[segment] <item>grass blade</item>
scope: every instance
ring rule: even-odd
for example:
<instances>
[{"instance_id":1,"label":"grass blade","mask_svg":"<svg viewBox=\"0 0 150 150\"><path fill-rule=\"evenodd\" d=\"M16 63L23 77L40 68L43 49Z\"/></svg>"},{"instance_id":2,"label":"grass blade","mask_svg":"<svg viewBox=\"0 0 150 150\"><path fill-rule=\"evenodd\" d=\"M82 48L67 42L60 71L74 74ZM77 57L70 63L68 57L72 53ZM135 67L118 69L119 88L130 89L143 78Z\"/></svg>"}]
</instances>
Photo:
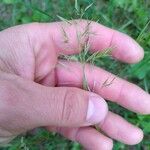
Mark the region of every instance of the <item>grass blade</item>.
<instances>
[{"instance_id":1,"label":"grass blade","mask_svg":"<svg viewBox=\"0 0 150 150\"><path fill-rule=\"evenodd\" d=\"M138 36L136 40L139 42L139 40L140 42L145 31L148 27L150 24L150 19L148 22L142 30Z\"/></svg>"},{"instance_id":2,"label":"grass blade","mask_svg":"<svg viewBox=\"0 0 150 150\"><path fill-rule=\"evenodd\" d=\"M68 20L58 15L57 16L60 20L69 24L72 25L71 21Z\"/></svg>"},{"instance_id":3,"label":"grass blade","mask_svg":"<svg viewBox=\"0 0 150 150\"><path fill-rule=\"evenodd\" d=\"M84 12L85 12L93 6L94 2L92 3L85 8Z\"/></svg>"}]
</instances>

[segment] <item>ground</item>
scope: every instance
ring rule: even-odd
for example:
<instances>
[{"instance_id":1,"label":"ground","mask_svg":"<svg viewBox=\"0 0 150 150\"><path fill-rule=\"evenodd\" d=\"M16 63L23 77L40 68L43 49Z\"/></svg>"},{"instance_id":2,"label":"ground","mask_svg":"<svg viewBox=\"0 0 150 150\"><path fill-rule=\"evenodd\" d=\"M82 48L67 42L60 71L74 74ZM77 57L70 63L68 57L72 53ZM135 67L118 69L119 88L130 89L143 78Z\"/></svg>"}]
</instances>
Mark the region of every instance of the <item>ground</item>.
<instances>
[{"instance_id":1,"label":"ground","mask_svg":"<svg viewBox=\"0 0 150 150\"><path fill-rule=\"evenodd\" d=\"M90 4L94 2L93 6L87 11L84 17L90 19L97 21L102 24L128 34L138 41L144 49L146 54L144 59L141 63L134 65L128 65L114 61L108 58L101 59L96 62L97 65L107 69L115 74L127 79L132 82L137 84L148 92L150 91L150 50L150 23L149 25L150 17L150 1L148 0L94 0L78 0L78 3L81 8L84 8ZM68 19L74 18L78 18L75 12L74 0L40 0L42 1L34 0L0 0L0 30L19 24L31 22L48 22L55 21L59 20L58 15ZM38 129L36 130L21 136L16 139L6 147L0 148L0 150L54 150L79 150L83 148L77 143L72 142L54 133L49 133L43 129ZM127 110L115 105L111 103L109 105L111 110L118 113L129 121L135 124L143 129L145 136L143 142L135 146L127 146L121 143L117 142L114 143L114 150L150 150L150 116L144 116L133 113Z\"/></svg>"}]
</instances>

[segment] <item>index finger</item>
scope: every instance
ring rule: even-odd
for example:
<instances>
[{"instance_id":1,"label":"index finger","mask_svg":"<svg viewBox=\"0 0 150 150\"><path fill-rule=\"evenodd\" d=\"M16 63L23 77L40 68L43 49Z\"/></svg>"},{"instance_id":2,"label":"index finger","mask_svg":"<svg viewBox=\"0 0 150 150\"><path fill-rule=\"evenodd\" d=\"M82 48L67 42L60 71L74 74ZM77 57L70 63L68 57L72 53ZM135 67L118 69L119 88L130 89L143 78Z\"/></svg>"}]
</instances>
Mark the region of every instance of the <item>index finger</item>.
<instances>
[{"instance_id":1,"label":"index finger","mask_svg":"<svg viewBox=\"0 0 150 150\"><path fill-rule=\"evenodd\" d=\"M75 54L80 52L80 49L85 43L88 40L90 47L91 52L100 51L107 48L114 48L112 51L112 56L121 61L129 63L135 63L139 61L143 58L144 53L143 50L139 44L134 40L130 37L125 34L109 28L95 22L84 20L72 20L74 21L69 21L69 23L62 22L58 22L47 24L43 24L43 35L40 36L43 36L49 34L52 40L53 46L54 44L53 48L60 53L67 54ZM49 31L48 33L46 29L50 30ZM41 24L41 28L42 30L42 26Z\"/></svg>"}]
</instances>

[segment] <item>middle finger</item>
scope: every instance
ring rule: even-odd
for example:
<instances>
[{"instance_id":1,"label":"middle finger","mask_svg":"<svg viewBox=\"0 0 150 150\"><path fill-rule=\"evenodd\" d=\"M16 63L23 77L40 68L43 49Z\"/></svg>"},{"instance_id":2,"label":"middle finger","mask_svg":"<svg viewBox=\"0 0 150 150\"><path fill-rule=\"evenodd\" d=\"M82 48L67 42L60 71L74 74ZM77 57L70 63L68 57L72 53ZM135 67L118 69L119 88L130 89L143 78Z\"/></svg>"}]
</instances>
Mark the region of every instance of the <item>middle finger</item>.
<instances>
[{"instance_id":1,"label":"middle finger","mask_svg":"<svg viewBox=\"0 0 150 150\"><path fill-rule=\"evenodd\" d=\"M60 60L62 61L59 61L59 64L56 69L57 81L58 86L71 86L82 87L83 85L83 79L84 75L86 76L86 80L91 91L96 93L100 95L104 98L111 101L115 102L124 107L135 112L143 114L149 114L150 112L150 95L143 90L139 87L120 78L100 68L90 65L86 64L83 71L83 66L81 63L64 61Z\"/></svg>"}]
</instances>

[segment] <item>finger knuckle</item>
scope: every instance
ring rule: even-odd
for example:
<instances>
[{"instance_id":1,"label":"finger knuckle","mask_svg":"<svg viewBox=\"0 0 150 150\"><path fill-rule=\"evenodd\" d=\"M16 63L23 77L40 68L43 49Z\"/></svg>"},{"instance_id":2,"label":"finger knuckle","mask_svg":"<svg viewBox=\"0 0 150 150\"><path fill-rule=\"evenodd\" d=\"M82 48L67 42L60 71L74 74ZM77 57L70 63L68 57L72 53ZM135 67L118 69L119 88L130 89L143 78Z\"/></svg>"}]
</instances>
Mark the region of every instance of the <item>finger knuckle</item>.
<instances>
[{"instance_id":1,"label":"finger knuckle","mask_svg":"<svg viewBox=\"0 0 150 150\"><path fill-rule=\"evenodd\" d=\"M75 118L77 117L78 112L77 108L79 107L79 96L77 92L73 89L69 90L66 90L65 94L64 95L63 105L62 114L62 119L64 122L68 122L72 123L70 122L74 123L75 122Z\"/></svg>"}]
</instances>

